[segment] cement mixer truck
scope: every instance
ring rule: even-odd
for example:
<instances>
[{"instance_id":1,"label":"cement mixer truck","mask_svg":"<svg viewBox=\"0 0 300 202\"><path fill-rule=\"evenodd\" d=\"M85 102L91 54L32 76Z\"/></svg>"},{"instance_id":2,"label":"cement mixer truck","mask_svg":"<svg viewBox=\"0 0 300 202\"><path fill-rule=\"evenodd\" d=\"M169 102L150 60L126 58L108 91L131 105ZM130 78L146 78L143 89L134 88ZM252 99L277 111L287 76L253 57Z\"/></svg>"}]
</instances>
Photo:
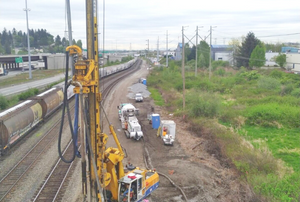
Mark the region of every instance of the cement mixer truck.
<instances>
[{"instance_id":1,"label":"cement mixer truck","mask_svg":"<svg viewBox=\"0 0 300 202\"><path fill-rule=\"evenodd\" d=\"M143 136L143 133L140 125L136 116L138 115L139 110L134 107L133 105L128 103L128 104L118 106L119 112L119 118L121 122L122 128L123 129L125 134L128 139L131 138L136 140L140 140Z\"/></svg>"}]
</instances>

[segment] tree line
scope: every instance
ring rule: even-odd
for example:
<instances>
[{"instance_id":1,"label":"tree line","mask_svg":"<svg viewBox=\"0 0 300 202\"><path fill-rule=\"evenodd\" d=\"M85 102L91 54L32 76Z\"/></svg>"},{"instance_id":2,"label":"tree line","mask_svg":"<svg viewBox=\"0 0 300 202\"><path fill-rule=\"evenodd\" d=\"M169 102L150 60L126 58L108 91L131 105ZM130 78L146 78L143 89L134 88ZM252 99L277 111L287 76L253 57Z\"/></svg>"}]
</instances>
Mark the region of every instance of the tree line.
<instances>
[{"instance_id":1,"label":"tree line","mask_svg":"<svg viewBox=\"0 0 300 202\"><path fill-rule=\"evenodd\" d=\"M234 62L234 66L238 68L242 67L242 66L248 69L252 69L254 67L261 67L265 64L266 60L265 54L268 50L268 52L279 52L278 56L273 59L281 68L285 65L286 61L286 55L280 53L282 47L286 45L282 43L270 44L264 43L257 38L253 32L249 32L246 37L244 37L241 44L238 39L233 39L229 42L228 51L232 52L231 58ZM206 41L202 40L197 46L197 66L201 68L209 67L210 52L210 48ZM186 43L184 47L185 47L185 61L190 64L195 62L196 56L195 58L196 52L196 47L194 44L191 48L189 44L190 43ZM212 61L212 63L222 63L222 67L230 64L224 61Z\"/></svg>"},{"instance_id":2,"label":"tree line","mask_svg":"<svg viewBox=\"0 0 300 202\"><path fill-rule=\"evenodd\" d=\"M58 34L54 39L54 36L48 33L46 29L41 29L35 30L31 29L29 32L29 37L31 52L35 53L39 52L58 53L62 53L65 51L65 47L69 46L69 41L65 37L61 38ZM18 31L14 28L11 30L7 30L5 27L0 34L0 54L4 55L9 54L26 54L28 45L27 40L27 33L20 30ZM72 44L75 44L82 48L82 41L73 39Z\"/></svg>"}]
</instances>

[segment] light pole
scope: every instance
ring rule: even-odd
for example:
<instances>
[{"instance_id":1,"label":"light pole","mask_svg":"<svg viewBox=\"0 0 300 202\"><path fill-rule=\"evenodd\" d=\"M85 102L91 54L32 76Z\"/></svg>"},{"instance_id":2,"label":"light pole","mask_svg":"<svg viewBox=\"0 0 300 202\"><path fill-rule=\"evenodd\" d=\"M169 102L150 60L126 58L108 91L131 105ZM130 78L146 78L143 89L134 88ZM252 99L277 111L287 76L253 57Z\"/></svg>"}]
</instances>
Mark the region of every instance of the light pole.
<instances>
[{"instance_id":1,"label":"light pole","mask_svg":"<svg viewBox=\"0 0 300 202\"><path fill-rule=\"evenodd\" d=\"M168 50L168 31L167 29L166 36L166 67L168 67L168 53L169 55Z\"/></svg>"},{"instance_id":2,"label":"light pole","mask_svg":"<svg viewBox=\"0 0 300 202\"><path fill-rule=\"evenodd\" d=\"M25 4L26 8L23 10L26 11L26 15L27 27L27 35L28 51L28 58L29 74L29 79L32 79L31 68L31 63L30 48L30 44L29 35L29 31L28 16L28 11L29 11L31 10L27 8L27 0L25 0Z\"/></svg>"},{"instance_id":3,"label":"light pole","mask_svg":"<svg viewBox=\"0 0 300 202\"><path fill-rule=\"evenodd\" d=\"M146 43L147 46L146 57L147 60L147 51L149 55L149 39L145 40L147 41L147 45Z\"/></svg>"}]
</instances>

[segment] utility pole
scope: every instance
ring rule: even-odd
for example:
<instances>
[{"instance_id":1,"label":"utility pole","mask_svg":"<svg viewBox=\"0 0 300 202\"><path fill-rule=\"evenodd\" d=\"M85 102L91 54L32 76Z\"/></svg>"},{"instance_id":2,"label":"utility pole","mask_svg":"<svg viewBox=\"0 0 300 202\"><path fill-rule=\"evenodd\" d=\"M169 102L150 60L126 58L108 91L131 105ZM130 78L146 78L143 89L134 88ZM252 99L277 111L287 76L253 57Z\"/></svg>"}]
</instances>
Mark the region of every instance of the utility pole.
<instances>
[{"instance_id":1,"label":"utility pole","mask_svg":"<svg viewBox=\"0 0 300 202\"><path fill-rule=\"evenodd\" d=\"M212 40L212 28L216 28L217 26L212 27L211 25L210 28L210 50L209 65L209 80L211 77L211 59L212 61L211 54L211 48L212 44L211 46Z\"/></svg>"},{"instance_id":2,"label":"utility pole","mask_svg":"<svg viewBox=\"0 0 300 202\"><path fill-rule=\"evenodd\" d=\"M159 38L158 36L157 47L157 64L159 61Z\"/></svg>"},{"instance_id":3,"label":"utility pole","mask_svg":"<svg viewBox=\"0 0 300 202\"><path fill-rule=\"evenodd\" d=\"M195 76L197 76L197 51L198 37L198 25L196 28L196 43L195 58Z\"/></svg>"},{"instance_id":4,"label":"utility pole","mask_svg":"<svg viewBox=\"0 0 300 202\"><path fill-rule=\"evenodd\" d=\"M168 67L168 29L166 32L166 67Z\"/></svg>"},{"instance_id":5,"label":"utility pole","mask_svg":"<svg viewBox=\"0 0 300 202\"><path fill-rule=\"evenodd\" d=\"M73 44L72 33L71 16L70 1L71 0L66 0L67 13L68 29L69 47L70 46L74 45ZM73 55L71 55L69 59L69 68L71 68L72 75L74 75L74 70L75 72L74 68L73 59Z\"/></svg>"},{"instance_id":6,"label":"utility pole","mask_svg":"<svg viewBox=\"0 0 300 202\"><path fill-rule=\"evenodd\" d=\"M23 10L26 11L26 15L27 27L27 35L28 51L28 59L29 75L29 79L32 79L31 66L31 62L30 47L29 32L28 16L28 11L29 11L31 10L27 8L27 0L25 0L25 4L26 8Z\"/></svg>"},{"instance_id":7,"label":"utility pole","mask_svg":"<svg viewBox=\"0 0 300 202\"><path fill-rule=\"evenodd\" d=\"M209 81L211 77L211 47L212 33L212 26L210 26L210 47L209 62Z\"/></svg>"},{"instance_id":8,"label":"utility pole","mask_svg":"<svg viewBox=\"0 0 300 202\"><path fill-rule=\"evenodd\" d=\"M182 71L183 87L183 112L185 109L185 66L184 68L185 62L185 53L184 49L185 51L184 38L184 26L182 26Z\"/></svg>"},{"instance_id":9,"label":"utility pole","mask_svg":"<svg viewBox=\"0 0 300 202\"><path fill-rule=\"evenodd\" d=\"M146 44L148 48L147 47L146 55L146 59L147 57L147 52L149 52L149 39L145 40L147 41L147 44Z\"/></svg>"}]
</instances>

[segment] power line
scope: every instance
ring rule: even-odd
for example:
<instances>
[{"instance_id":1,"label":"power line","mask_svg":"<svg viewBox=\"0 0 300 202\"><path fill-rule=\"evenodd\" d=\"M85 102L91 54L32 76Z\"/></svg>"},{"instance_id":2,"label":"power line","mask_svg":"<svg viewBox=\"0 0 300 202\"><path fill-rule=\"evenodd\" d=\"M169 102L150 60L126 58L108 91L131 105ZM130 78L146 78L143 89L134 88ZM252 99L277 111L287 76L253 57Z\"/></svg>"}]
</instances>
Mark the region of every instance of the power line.
<instances>
[{"instance_id":1,"label":"power line","mask_svg":"<svg viewBox=\"0 0 300 202\"><path fill-rule=\"evenodd\" d=\"M256 36L261 38L264 37L270 37L283 36L297 35L300 35L300 33L292 33L288 34L284 34L276 35L262 36Z\"/></svg>"}]
</instances>

